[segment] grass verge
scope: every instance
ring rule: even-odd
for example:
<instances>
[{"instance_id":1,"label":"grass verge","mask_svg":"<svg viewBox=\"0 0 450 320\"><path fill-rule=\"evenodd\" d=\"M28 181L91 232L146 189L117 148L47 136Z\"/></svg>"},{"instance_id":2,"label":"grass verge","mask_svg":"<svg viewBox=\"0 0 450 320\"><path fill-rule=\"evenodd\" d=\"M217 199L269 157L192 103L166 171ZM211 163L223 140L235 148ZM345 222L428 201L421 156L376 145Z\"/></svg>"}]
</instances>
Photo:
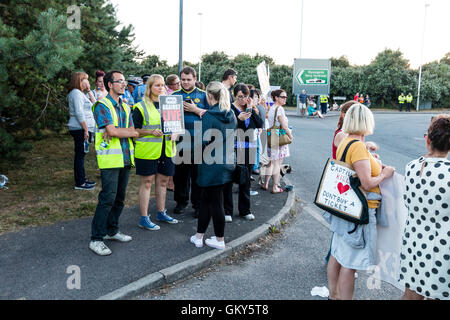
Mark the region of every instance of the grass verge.
<instances>
[{"instance_id":1,"label":"grass verge","mask_svg":"<svg viewBox=\"0 0 450 320\"><path fill-rule=\"evenodd\" d=\"M22 162L8 163L0 160L0 173L8 177L8 190L0 189L0 234L21 230L26 227L46 225L61 221L93 216L96 208L98 194L101 189L100 172L98 168L93 145L90 146L90 151L85 158L85 167L86 175L89 179L97 182L97 186L92 191L74 190L74 178L73 169L74 147L73 139L68 133L61 135L52 135L42 140L33 142L33 149L25 154L25 158ZM135 168L131 168L125 206L134 206L138 204L138 192L140 179L135 173Z\"/></svg>"}]
</instances>

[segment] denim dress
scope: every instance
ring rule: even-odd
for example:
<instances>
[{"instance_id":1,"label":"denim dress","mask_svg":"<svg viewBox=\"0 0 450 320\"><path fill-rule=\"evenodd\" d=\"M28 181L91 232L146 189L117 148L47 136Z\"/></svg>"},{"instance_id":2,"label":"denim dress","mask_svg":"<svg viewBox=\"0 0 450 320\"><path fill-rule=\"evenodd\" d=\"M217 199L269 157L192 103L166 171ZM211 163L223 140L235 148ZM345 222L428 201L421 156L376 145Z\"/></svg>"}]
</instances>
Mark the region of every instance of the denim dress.
<instances>
[{"instance_id":1,"label":"denim dress","mask_svg":"<svg viewBox=\"0 0 450 320\"><path fill-rule=\"evenodd\" d=\"M363 270L368 270L369 267L376 264L377 228L376 208L369 208L369 223L364 225L358 225L355 231L349 234L355 227L355 224L335 216L327 212L323 214L324 219L330 224L330 228L333 233L331 248L331 254L339 263L343 267L348 269ZM381 200L381 195L371 192L367 192L367 200Z\"/></svg>"}]
</instances>

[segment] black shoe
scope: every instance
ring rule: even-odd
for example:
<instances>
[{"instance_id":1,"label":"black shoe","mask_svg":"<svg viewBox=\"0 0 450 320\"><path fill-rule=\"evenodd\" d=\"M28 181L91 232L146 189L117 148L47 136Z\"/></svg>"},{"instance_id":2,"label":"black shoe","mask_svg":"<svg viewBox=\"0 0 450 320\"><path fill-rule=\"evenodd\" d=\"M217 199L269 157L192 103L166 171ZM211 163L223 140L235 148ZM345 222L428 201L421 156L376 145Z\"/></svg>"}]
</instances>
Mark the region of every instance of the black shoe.
<instances>
[{"instance_id":1,"label":"black shoe","mask_svg":"<svg viewBox=\"0 0 450 320\"><path fill-rule=\"evenodd\" d=\"M200 210L199 208L194 208L194 211L192 215L194 218L198 219Z\"/></svg>"},{"instance_id":2,"label":"black shoe","mask_svg":"<svg viewBox=\"0 0 450 320\"><path fill-rule=\"evenodd\" d=\"M260 170L258 168L257 170L253 170L252 173L253 174L259 175L260 174Z\"/></svg>"},{"instance_id":3,"label":"black shoe","mask_svg":"<svg viewBox=\"0 0 450 320\"><path fill-rule=\"evenodd\" d=\"M182 204L178 203L174 209L173 212L175 214L179 214L183 213L184 209L188 206L186 204Z\"/></svg>"},{"instance_id":4,"label":"black shoe","mask_svg":"<svg viewBox=\"0 0 450 320\"><path fill-rule=\"evenodd\" d=\"M96 184L96 182L88 180L87 180L84 182L88 185L95 186Z\"/></svg>"}]
</instances>

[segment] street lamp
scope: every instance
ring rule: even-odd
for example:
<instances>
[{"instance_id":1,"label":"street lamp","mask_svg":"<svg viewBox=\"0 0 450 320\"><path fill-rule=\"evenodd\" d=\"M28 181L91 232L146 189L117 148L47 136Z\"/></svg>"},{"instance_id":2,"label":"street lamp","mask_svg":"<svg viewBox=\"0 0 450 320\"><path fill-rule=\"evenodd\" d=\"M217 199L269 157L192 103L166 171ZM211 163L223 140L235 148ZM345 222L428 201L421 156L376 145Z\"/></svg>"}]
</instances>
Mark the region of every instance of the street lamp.
<instances>
[{"instance_id":1,"label":"street lamp","mask_svg":"<svg viewBox=\"0 0 450 320\"><path fill-rule=\"evenodd\" d=\"M183 0L180 0L179 7L179 59L178 74L180 74L182 69L182 43L183 35L182 37L183 25Z\"/></svg>"},{"instance_id":2,"label":"street lamp","mask_svg":"<svg viewBox=\"0 0 450 320\"><path fill-rule=\"evenodd\" d=\"M202 54L202 15L204 15L200 12L199 14L198 12L200 23L200 37L199 35L200 40L199 53L200 57L199 66L199 74L198 81L201 82L201 72Z\"/></svg>"},{"instance_id":3,"label":"street lamp","mask_svg":"<svg viewBox=\"0 0 450 320\"><path fill-rule=\"evenodd\" d=\"M303 14L304 0L301 0L301 18L300 35L300 44L299 59L301 59L302 53L302 43L303 25ZM300 115L300 103L299 95L296 96L297 100L297 115Z\"/></svg>"},{"instance_id":4,"label":"street lamp","mask_svg":"<svg viewBox=\"0 0 450 320\"><path fill-rule=\"evenodd\" d=\"M424 48L425 32L426 15L427 9L430 5L431 4L425 4L425 8L423 28L422 40L421 53L420 64L419 71L418 86L417 103L416 107L416 111L419 111L420 94L421 80L422 68L423 52Z\"/></svg>"}]
</instances>

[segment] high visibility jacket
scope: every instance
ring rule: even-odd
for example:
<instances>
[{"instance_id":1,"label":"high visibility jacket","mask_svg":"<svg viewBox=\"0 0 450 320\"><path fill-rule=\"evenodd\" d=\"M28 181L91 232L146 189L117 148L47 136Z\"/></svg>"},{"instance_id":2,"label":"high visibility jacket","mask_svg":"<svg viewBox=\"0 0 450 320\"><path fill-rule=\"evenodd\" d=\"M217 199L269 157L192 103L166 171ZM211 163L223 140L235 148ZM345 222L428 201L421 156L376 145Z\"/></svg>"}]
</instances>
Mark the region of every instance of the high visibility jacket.
<instances>
[{"instance_id":1,"label":"high visibility jacket","mask_svg":"<svg viewBox=\"0 0 450 320\"><path fill-rule=\"evenodd\" d=\"M404 103L406 99L406 97L402 95L401 94L398 98L398 100L400 104L404 104Z\"/></svg>"},{"instance_id":2,"label":"high visibility jacket","mask_svg":"<svg viewBox=\"0 0 450 320\"><path fill-rule=\"evenodd\" d=\"M413 96L411 95L407 95L406 97L406 101L407 103L411 103L413 99Z\"/></svg>"},{"instance_id":3,"label":"high visibility jacket","mask_svg":"<svg viewBox=\"0 0 450 320\"><path fill-rule=\"evenodd\" d=\"M106 129L99 129L96 124L95 135L95 147L99 169L123 168L124 166L123 152L120 141L120 138L115 137L111 137L109 143L103 140L103 134ZM113 121L113 123L116 128L120 127L117 113L113 105L109 99L106 97L98 102L106 106L110 111ZM131 115L131 111L129 106L122 102L122 106L126 114L126 128L129 128L129 120ZM134 166L134 147L132 139L128 137L129 141L131 165ZM97 104L97 102L93 106L93 112Z\"/></svg>"},{"instance_id":4,"label":"high visibility jacket","mask_svg":"<svg viewBox=\"0 0 450 320\"><path fill-rule=\"evenodd\" d=\"M165 140L165 155L168 157L173 157L176 151L175 142L171 140L169 135L164 135L160 137L152 135L136 138L135 155L136 158L141 159L152 160L159 159L162 153L163 138ZM148 102L145 98L142 101L134 105L135 112L141 112L142 118L143 118L142 129L154 130L155 129L161 129L161 115L152 102Z\"/></svg>"},{"instance_id":5,"label":"high visibility jacket","mask_svg":"<svg viewBox=\"0 0 450 320\"><path fill-rule=\"evenodd\" d=\"M326 95L321 95L320 98L320 103L327 103L328 101L328 99Z\"/></svg>"}]
</instances>

